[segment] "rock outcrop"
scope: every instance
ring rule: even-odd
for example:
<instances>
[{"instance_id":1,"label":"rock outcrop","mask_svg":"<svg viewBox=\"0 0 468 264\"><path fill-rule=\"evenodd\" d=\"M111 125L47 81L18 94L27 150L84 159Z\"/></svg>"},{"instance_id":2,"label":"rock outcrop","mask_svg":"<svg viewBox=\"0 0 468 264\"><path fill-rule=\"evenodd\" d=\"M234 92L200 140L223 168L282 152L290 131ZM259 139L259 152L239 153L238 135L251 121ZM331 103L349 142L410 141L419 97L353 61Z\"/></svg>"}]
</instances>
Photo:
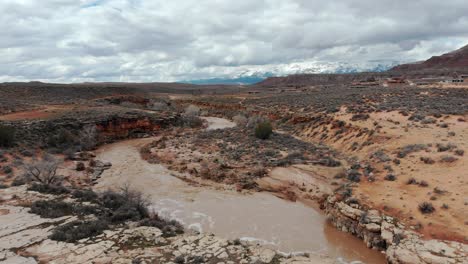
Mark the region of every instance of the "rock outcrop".
<instances>
[{"instance_id":1,"label":"rock outcrop","mask_svg":"<svg viewBox=\"0 0 468 264\"><path fill-rule=\"evenodd\" d=\"M57 218L43 218L29 212L29 208L21 206L25 201L33 201L45 199L56 199L56 196L42 194L26 190L26 185L0 190L0 264L26 264L49 263L63 264L102 263L213 263L221 264L250 263L316 264L339 263L326 256L317 255L292 256L281 254L272 249L238 240L229 240L217 237L211 234L183 234L170 237L165 236L163 231L155 227L140 226L132 221L105 231L99 235L82 239L74 243L61 242L48 239L55 227L77 220L75 216L68 216Z\"/></svg>"},{"instance_id":2,"label":"rock outcrop","mask_svg":"<svg viewBox=\"0 0 468 264\"><path fill-rule=\"evenodd\" d=\"M368 247L385 252L389 263L415 264L420 263L467 263L468 255L468 245L452 241L432 240L424 240L420 234L410 230L396 219L382 214L376 210L366 210L356 203L346 203L337 199L334 195L330 195L323 204L327 217L334 226L340 230L350 233L358 237L364 241Z\"/></svg>"},{"instance_id":3,"label":"rock outcrop","mask_svg":"<svg viewBox=\"0 0 468 264\"><path fill-rule=\"evenodd\" d=\"M179 116L176 115L134 110L125 112L119 111L111 111L109 112L103 111L90 110L48 120L29 120L2 122L5 125L10 126L15 128L15 133L16 141L27 144L30 146L47 146L52 136L57 135L62 135L64 130L72 137L78 137L85 127L94 127L97 134L97 145L112 142L116 140L121 139L140 137L151 134L163 128L178 124Z\"/></svg>"}]
</instances>

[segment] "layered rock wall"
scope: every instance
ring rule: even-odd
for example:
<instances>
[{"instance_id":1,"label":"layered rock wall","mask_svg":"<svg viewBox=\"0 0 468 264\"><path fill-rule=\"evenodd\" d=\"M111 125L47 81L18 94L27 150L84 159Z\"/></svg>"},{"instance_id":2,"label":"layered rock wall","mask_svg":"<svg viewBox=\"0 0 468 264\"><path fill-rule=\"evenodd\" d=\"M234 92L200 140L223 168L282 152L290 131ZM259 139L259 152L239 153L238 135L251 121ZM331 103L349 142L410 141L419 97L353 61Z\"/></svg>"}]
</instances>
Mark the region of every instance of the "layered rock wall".
<instances>
[{"instance_id":1,"label":"layered rock wall","mask_svg":"<svg viewBox=\"0 0 468 264\"><path fill-rule=\"evenodd\" d=\"M331 195L324 202L323 206L329 220L337 229L350 233L363 240L369 248L383 251L387 256L388 263L400 263L404 264L427 263L468 263L468 245L452 241L433 240L424 240L421 235L411 230L394 218L380 213L376 210L366 210L356 203L344 202Z\"/></svg>"}]
</instances>

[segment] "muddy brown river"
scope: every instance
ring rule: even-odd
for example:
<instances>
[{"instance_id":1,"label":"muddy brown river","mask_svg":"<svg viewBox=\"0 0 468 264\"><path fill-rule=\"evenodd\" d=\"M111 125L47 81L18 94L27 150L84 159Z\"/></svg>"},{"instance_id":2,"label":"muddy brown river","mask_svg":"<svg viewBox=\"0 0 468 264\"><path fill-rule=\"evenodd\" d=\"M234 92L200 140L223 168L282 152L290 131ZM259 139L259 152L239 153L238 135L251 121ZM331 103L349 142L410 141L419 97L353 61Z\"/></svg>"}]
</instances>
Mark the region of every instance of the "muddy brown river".
<instances>
[{"instance_id":1,"label":"muddy brown river","mask_svg":"<svg viewBox=\"0 0 468 264\"><path fill-rule=\"evenodd\" d=\"M367 263L385 263L385 258L381 253L368 249L362 241L349 234L337 230L326 222L325 217L313 208L298 202L291 202L280 199L268 193L240 194L236 192L191 186L173 175L178 173L169 170L160 164L151 164L140 158L139 151L140 147L150 142L152 139L134 139L107 145L99 149L97 153L99 160L112 162L113 166L109 170L105 171L95 187L96 191L111 188L118 188L128 183L132 188L142 191L152 202L151 209L166 218L179 220L186 228L202 232L213 233L224 238L257 241L285 253L304 252L312 252L325 254L336 258L340 262L346 263L354 261L361 261ZM218 128L223 128L216 119L209 119L208 123L212 122ZM228 120L220 120L226 125L231 126Z\"/></svg>"}]
</instances>

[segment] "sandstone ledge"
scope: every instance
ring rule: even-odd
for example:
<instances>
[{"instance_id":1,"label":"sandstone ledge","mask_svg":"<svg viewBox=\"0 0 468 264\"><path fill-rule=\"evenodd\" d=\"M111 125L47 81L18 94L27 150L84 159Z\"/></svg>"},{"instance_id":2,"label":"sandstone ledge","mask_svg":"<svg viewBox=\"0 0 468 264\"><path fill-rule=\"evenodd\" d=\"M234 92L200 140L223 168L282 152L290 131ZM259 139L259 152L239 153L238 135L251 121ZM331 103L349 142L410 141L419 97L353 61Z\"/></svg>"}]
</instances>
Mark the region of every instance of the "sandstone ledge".
<instances>
[{"instance_id":1,"label":"sandstone ledge","mask_svg":"<svg viewBox=\"0 0 468 264\"><path fill-rule=\"evenodd\" d=\"M403 224L398 223L397 219L381 214L375 210L365 210L355 203L348 204L342 201L338 201L335 196L330 195L324 203L324 207L328 218L333 225L340 230L351 233L364 241L368 247L385 252L388 263L399 263L406 264L429 263L433 264L452 263L468 263L468 245L459 242L438 240L434 239L430 240L423 240L419 234L406 228Z\"/></svg>"}]
</instances>

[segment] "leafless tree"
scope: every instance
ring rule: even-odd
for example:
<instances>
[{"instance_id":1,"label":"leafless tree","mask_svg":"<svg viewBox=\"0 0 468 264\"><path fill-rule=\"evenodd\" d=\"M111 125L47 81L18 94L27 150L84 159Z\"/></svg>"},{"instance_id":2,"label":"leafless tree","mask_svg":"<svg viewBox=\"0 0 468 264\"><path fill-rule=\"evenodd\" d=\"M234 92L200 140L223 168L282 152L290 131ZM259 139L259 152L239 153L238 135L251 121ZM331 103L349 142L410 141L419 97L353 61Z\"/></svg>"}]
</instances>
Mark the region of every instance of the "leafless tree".
<instances>
[{"instance_id":1,"label":"leafless tree","mask_svg":"<svg viewBox=\"0 0 468 264\"><path fill-rule=\"evenodd\" d=\"M36 181L41 183L50 185L51 184L56 184L60 183L63 179L62 175L59 175L57 171L59 167L60 161L55 158L47 157L49 158L41 160L33 161L25 165L24 170L25 168L25 176L32 181Z\"/></svg>"},{"instance_id":2,"label":"leafless tree","mask_svg":"<svg viewBox=\"0 0 468 264\"><path fill-rule=\"evenodd\" d=\"M85 150L91 150L95 148L97 144L97 135L96 126L94 125L86 125L88 126L84 126L80 134L79 138L81 147Z\"/></svg>"}]
</instances>

